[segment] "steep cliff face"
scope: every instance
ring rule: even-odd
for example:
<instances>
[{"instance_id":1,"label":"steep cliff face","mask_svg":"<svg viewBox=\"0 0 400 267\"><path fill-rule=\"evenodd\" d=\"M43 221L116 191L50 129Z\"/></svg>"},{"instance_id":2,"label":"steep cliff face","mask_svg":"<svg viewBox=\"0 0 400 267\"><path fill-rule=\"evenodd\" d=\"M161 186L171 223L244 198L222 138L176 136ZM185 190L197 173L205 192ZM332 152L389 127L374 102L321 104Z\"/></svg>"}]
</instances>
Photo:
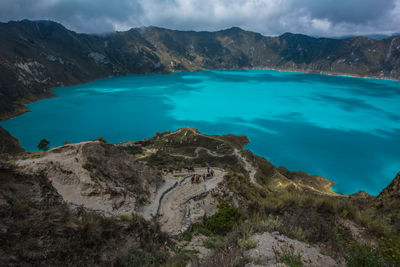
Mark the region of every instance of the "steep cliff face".
<instances>
[{"instance_id":1,"label":"steep cliff face","mask_svg":"<svg viewBox=\"0 0 400 267\"><path fill-rule=\"evenodd\" d=\"M4 154L5 153L10 154L14 154L19 152L23 152L24 150L19 144L19 140L9 134L10 133L1 127L0 128L0 154Z\"/></svg>"},{"instance_id":2,"label":"steep cliff face","mask_svg":"<svg viewBox=\"0 0 400 267\"><path fill-rule=\"evenodd\" d=\"M394 37L378 41L363 37L357 37L341 40L322 38L313 38L303 35L287 33L278 37L266 37L257 33L245 31L239 28L233 28L216 32L177 31L154 27L141 28L102 35L77 34L52 21L31 21L25 20L18 22L0 23L0 48L2 52L0 56L0 119L5 119L27 110L24 104L42 98L52 96L51 88L64 85L71 85L105 77L123 75L131 73L152 73L203 69L272 68L281 70L354 75L396 79L400 79L400 37Z\"/></svg>"},{"instance_id":3,"label":"steep cliff face","mask_svg":"<svg viewBox=\"0 0 400 267\"><path fill-rule=\"evenodd\" d=\"M381 198L389 197L394 198L396 198L400 200L400 172L399 172L389 186L388 186L380 193L378 197Z\"/></svg>"},{"instance_id":4,"label":"steep cliff face","mask_svg":"<svg viewBox=\"0 0 400 267\"><path fill-rule=\"evenodd\" d=\"M0 48L2 52L0 58L0 90L1 94L0 103L0 112L3 118L11 116L26 110L22 104L42 98L52 96L50 88L58 86L75 84L105 77L130 73L141 73L158 71L156 65L159 59L150 51L134 50L126 51L127 40L118 34L103 37L91 35L78 34L68 30L61 25L50 21L40 21L36 22L26 21L5 23L0 24ZM140 40L136 41L134 35L129 39L139 45Z\"/></svg>"},{"instance_id":5,"label":"steep cliff face","mask_svg":"<svg viewBox=\"0 0 400 267\"><path fill-rule=\"evenodd\" d=\"M390 219L396 226L400 231L400 172L399 172L389 186L386 187L379 195L376 201L378 209L379 209L386 213L390 214Z\"/></svg>"}]
</instances>

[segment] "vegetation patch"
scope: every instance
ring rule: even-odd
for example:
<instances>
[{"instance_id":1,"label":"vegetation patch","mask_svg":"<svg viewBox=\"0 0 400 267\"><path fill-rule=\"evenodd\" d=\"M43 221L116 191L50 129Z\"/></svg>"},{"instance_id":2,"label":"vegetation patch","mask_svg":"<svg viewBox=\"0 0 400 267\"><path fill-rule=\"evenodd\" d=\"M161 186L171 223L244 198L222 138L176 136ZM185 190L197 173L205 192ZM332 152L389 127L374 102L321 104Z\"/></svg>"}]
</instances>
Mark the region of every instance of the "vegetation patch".
<instances>
[{"instance_id":1,"label":"vegetation patch","mask_svg":"<svg viewBox=\"0 0 400 267\"><path fill-rule=\"evenodd\" d=\"M239 247L247 250L250 249L257 247L259 241L252 239L248 237L248 238L241 239L238 241L238 245Z\"/></svg>"},{"instance_id":2,"label":"vegetation patch","mask_svg":"<svg viewBox=\"0 0 400 267\"><path fill-rule=\"evenodd\" d=\"M219 210L213 215L205 219L203 223L206 229L210 231L211 233L219 235L225 235L232 230L232 227L240 220L242 216L240 212L235 208L231 206L226 202L222 201L219 205Z\"/></svg>"},{"instance_id":3,"label":"vegetation patch","mask_svg":"<svg viewBox=\"0 0 400 267\"><path fill-rule=\"evenodd\" d=\"M301 258L302 260L302 254L298 253L295 253L294 248L286 246L281 249L282 250L274 249L275 256L277 262L283 263L290 267L302 267L303 265Z\"/></svg>"},{"instance_id":4,"label":"vegetation patch","mask_svg":"<svg viewBox=\"0 0 400 267\"><path fill-rule=\"evenodd\" d=\"M143 152L143 151L142 147L137 146L133 145L129 146L122 146L121 148L128 153L132 155L136 155L144 153Z\"/></svg>"}]
</instances>

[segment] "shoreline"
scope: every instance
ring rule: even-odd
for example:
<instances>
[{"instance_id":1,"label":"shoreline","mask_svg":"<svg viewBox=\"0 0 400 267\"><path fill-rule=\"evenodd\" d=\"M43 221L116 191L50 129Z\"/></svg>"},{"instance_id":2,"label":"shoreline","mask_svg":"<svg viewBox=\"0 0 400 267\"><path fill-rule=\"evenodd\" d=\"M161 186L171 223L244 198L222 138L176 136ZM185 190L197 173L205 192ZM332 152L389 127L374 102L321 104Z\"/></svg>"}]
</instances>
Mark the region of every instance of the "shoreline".
<instances>
[{"instance_id":1,"label":"shoreline","mask_svg":"<svg viewBox=\"0 0 400 267\"><path fill-rule=\"evenodd\" d=\"M146 73L130 73L125 75L117 76L109 76L80 83L63 86L46 88L50 90L50 95L36 99L37 100L29 101L20 103L24 108L14 110L5 114L0 114L0 122L9 120L26 113L31 112L27 105L38 101L55 97L58 97L53 90L60 87L66 87L78 85L105 79L122 77L132 75L141 75L164 74L183 73L187 73L205 71L224 71L257 70L265 70L290 73L308 74L321 75L341 77L351 78L366 79L371 79L389 81L400 82L400 80L393 79L385 77L371 76L363 76L340 73L316 72L301 70L288 70L276 68L258 67L251 68L235 68L213 69L205 69L177 71Z\"/></svg>"}]
</instances>

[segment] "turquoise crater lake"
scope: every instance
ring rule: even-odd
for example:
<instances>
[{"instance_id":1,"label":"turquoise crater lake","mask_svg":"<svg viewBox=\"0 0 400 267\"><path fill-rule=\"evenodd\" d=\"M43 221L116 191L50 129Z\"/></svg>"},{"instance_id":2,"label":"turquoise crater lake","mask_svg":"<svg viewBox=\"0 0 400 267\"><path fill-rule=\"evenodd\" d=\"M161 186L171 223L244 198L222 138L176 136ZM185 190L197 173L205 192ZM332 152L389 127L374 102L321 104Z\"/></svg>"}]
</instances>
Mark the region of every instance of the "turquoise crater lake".
<instances>
[{"instance_id":1,"label":"turquoise crater lake","mask_svg":"<svg viewBox=\"0 0 400 267\"><path fill-rule=\"evenodd\" d=\"M20 140L22 146L29 151L37 150L37 145L42 138L48 139L53 146L60 145L65 141L76 142L102 137L113 143L150 137L159 132L190 126L197 128L205 134L228 134L247 135L251 142L247 147L257 154L265 157L276 165L323 176L337 183L335 191L342 193L353 193L361 189L376 195L389 184L400 168L400 82L392 81L297 73L287 73L263 70L208 71L166 74L136 75L101 80L75 86L57 88L53 91L58 97L35 102L29 105L31 111L0 124Z\"/></svg>"}]
</instances>

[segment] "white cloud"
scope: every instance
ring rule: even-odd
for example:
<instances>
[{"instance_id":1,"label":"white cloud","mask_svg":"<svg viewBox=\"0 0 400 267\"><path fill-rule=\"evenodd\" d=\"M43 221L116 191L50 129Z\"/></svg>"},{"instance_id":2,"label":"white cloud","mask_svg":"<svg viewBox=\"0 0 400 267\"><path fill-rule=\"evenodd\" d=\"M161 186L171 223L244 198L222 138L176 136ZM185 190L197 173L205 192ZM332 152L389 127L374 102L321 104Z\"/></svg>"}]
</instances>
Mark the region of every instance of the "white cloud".
<instances>
[{"instance_id":1,"label":"white cloud","mask_svg":"<svg viewBox=\"0 0 400 267\"><path fill-rule=\"evenodd\" d=\"M58 21L75 30L82 32L101 32L115 30L124 30L134 27L153 25L182 30L217 30L234 26L238 26L248 30L260 32L266 35L277 35L288 31L313 35L323 35L328 36L354 34L383 33L399 32L400 18L400 0L237 0L86 0L0 0L0 17L4 21L12 19L50 19Z\"/></svg>"}]
</instances>

